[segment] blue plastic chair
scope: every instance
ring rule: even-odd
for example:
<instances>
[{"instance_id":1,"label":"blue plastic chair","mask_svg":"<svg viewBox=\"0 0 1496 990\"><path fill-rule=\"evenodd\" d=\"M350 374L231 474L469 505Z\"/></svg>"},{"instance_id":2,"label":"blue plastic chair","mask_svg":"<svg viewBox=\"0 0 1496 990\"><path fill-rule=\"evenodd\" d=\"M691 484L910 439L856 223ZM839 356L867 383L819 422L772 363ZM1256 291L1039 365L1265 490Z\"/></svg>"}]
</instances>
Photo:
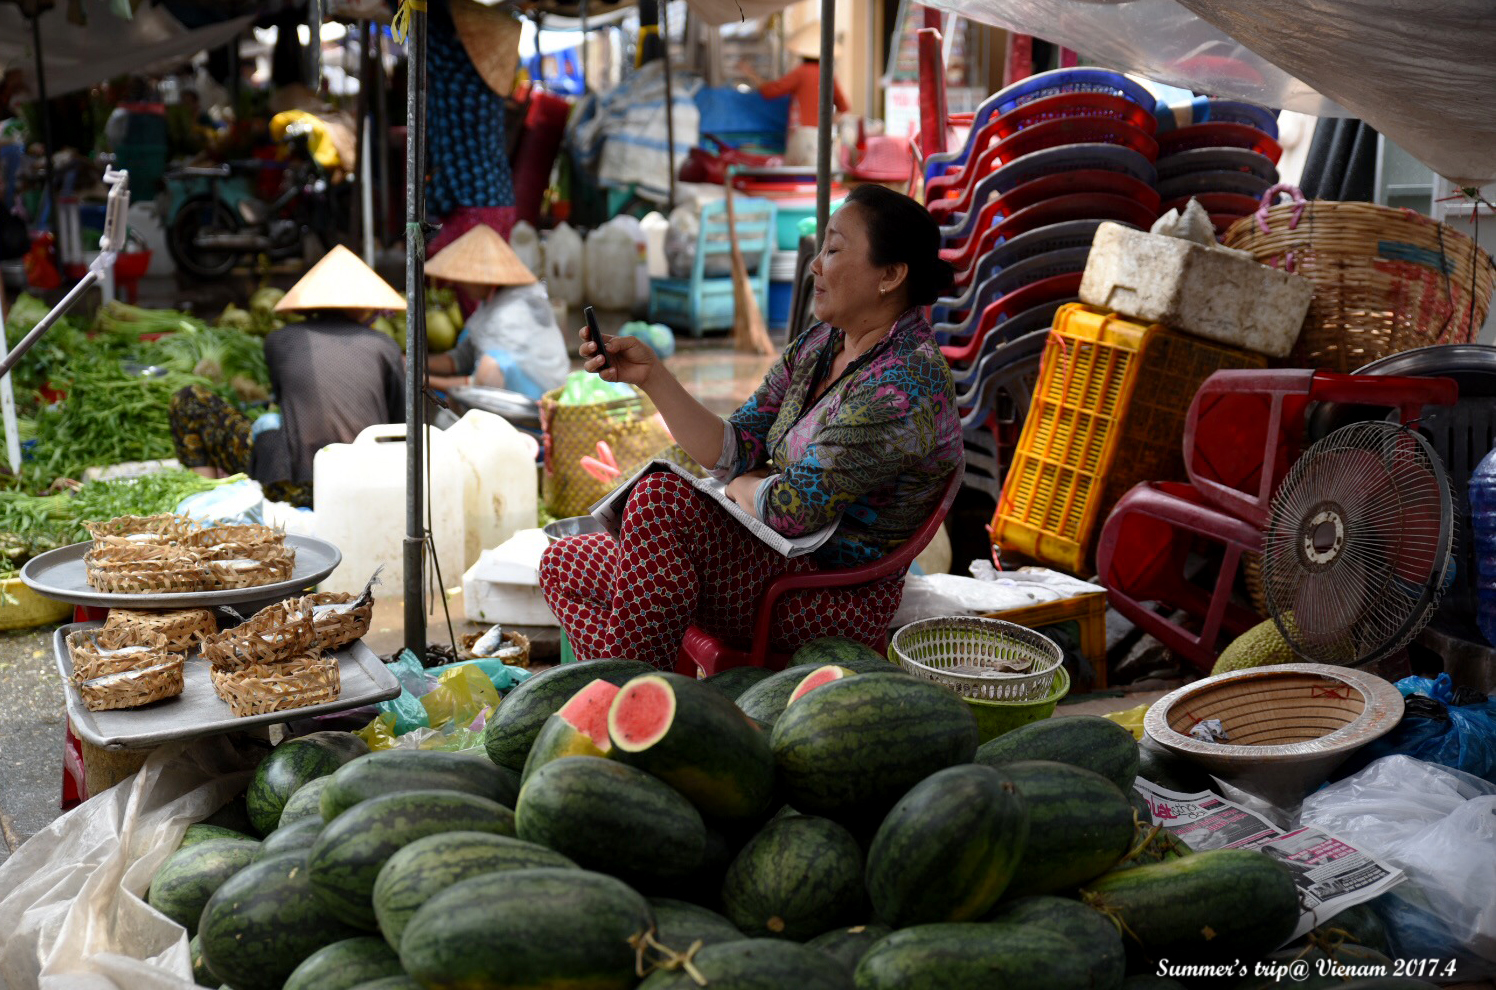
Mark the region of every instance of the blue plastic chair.
<instances>
[{"instance_id":1,"label":"blue plastic chair","mask_svg":"<svg viewBox=\"0 0 1496 990\"><path fill-rule=\"evenodd\" d=\"M649 312L651 320L691 332L692 337L701 337L706 331L731 329L734 319L734 292L731 274L720 276L707 275L709 263L714 271L730 272L731 253L725 201L714 201L702 207L695 255L690 278L651 278ZM737 239L761 313L768 314L770 260L777 243L777 208L771 200L734 195L733 206Z\"/></svg>"}]
</instances>

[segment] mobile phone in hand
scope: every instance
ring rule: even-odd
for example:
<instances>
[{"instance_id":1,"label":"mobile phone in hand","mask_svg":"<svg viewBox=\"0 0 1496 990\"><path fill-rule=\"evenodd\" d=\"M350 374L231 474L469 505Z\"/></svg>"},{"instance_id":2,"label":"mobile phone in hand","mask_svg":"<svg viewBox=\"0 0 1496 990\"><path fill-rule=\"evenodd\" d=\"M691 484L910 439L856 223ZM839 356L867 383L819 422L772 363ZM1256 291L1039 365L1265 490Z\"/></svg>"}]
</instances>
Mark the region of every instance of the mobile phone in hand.
<instances>
[{"instance_id":1,"label":"mobile phone in hand","mask_svg":"<svg viewBox=\"0 0 1496 990\"><path fill-rule=\"evenodd\" d=\"M598 326L597 319L593 307L587 305L584 309L584 314L587 324L589 339L597 346L599 354L603 361L603 369L612 368L611 360L604 346L603 338Z\"/></svg>"}]
</instances>

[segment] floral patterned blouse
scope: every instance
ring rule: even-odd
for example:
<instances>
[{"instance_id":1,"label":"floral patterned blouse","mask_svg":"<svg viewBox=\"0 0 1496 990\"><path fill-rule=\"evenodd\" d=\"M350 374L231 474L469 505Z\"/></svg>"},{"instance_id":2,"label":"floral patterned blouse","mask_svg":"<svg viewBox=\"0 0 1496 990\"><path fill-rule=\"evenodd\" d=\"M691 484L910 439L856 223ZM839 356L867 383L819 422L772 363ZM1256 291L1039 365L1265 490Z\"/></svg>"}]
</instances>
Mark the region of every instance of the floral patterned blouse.
<instances>
[{"instance_id":1,"label":"floral patterned blouse","mask_svg":"<svg viewBox=\"0 0 1496 990\"><path fill-rule=\"evenodd\" d=\"M752 397L727 420L722 458L711 473L724 482L753 469L771 465L776 471L757 488L757 514L776 531L791 537L808 534L840 519L838 532L815 554L818 564L834 567L858 566L877 559L911 536L937 507L950 473L963 463L963 441L950 370L918 308L904 313L885 337L853 362L817 401L809 399L845 342L843 331L821 322L790 343Z\"/></svg>"}]
</instances>

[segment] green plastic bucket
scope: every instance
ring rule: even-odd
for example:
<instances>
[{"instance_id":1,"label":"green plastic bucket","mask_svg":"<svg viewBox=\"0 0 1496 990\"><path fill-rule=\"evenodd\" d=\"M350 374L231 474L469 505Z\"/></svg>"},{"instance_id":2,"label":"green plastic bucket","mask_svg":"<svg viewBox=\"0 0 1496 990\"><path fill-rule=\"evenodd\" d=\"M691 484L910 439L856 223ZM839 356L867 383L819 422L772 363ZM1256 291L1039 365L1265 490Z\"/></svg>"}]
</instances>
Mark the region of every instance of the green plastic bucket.
<instances>
[{"instance_id":1,"label":"green plastic bucket","mask_svg":"<svg viewBox=\"0 0 1496 990\"><path fill-rule=\"evenodd\" d=\"M992 701L970 698L964 699L971 708L977 720L980 742L984 742L1024 725L1050 717L1061 699L1067 695L1070 688L1070 677L1063 664L1056 668L1051 689L1047 696L1039 700L1023 701Z\"/></svg>"}]
</instances>

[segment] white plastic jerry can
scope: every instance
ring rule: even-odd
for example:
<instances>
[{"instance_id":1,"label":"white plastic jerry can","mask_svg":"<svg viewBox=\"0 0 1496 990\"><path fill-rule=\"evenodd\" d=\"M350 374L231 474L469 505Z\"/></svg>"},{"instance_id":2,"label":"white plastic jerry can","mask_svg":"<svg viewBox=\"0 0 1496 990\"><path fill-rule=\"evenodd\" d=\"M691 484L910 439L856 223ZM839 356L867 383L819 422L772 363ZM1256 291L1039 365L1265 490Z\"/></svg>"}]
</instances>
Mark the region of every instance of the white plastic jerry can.
<instances>
[{"instance_id":1,"label":"white plastic jerry can","mask_svg":"<svg viewBox=\"0 0 1496 990\"><path fill-rule=\"evenodd\" d=\"M585 289L584 268L584 247L581 235L563 220L550 234L544 245L544 261L545 279L550 296L565 303L569 309L579 310L583 303Z\"/></svg>"},{"instance_id":2,"label":"white plastic jerry can","mask_svg":"<svg viewBox=\"0 0 1496 990\"><path fill-rule=\"evenodd\" d=\"M544 277L541 241L535 228L525 220L519 220L512 228L509 239L509 245L521 262L537 277Z\"/></svg>"},{"instance_id":3,"label":"white plastic jerry can","mask_svg":"<svg viewBox=\"0 0 1496 990\"><path fill-rule=\"evenodd\" d=\"M639 251L634 239L626 229L613 220L588 233L585 244L586 298L588 303L602 310L629 313L633 311L637 290L636 268L640 265Z\"/></svg>"},{"instance_id":4,"label":"white plastic jerry can","mask_svg":"<svg viewBox=\"0 0 1496 990\"><path fill-rule=\"evenodd\" d=\"M380 597L402 597L405 591L402 548L406 529L406 425L381 423L364 429L351 444L331 444L315 454L313 471L316 536L337 546L343 556L340 566L318 587L325 591L358 593L378 566L384 568L376 593ZM430 469L424 485L437 561L444 584L454 587L466 568L464 549L464 519L469 499L476 499L476 479L458 452L456 443L442 432L428 428L425 433Z\"/></svg>"},{"instance_id":5,"label":"white plastic jerry can","mask_svg":"<svg viewBox=\"0 0 1496 990\"><path fill-rule=\"evenodd\" d=\"M475 482L468 491L471 497L465 508L464 533L464 571L476 562L484 550L502 545L520 530L534 528L537 522L538 478L536 459L538 444L534 438L518 430L501 416L473 408L445 432Z\"/></svg>"}]
</instances>

